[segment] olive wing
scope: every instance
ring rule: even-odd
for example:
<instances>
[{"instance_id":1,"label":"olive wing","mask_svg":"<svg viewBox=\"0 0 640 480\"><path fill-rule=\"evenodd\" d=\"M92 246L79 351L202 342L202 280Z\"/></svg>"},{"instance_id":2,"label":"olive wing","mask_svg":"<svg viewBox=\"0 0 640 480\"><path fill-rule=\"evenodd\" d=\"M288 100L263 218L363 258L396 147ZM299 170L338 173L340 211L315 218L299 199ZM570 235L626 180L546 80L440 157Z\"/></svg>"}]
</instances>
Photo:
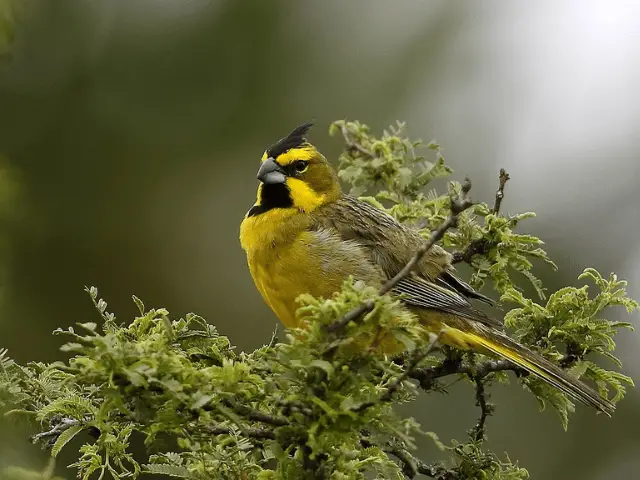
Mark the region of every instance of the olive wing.
<instances>
[{"instance_id":1,"label":"olive wing","mask_svg":"<svg viewBox=\"0 0 640 480\"><path fill-rule=\"evenodd\" d=\"M387 278L391 278L402 269L415 253L425 242L424 238L415 230L401 224L391 216L369 204L344 194L341 199L323 208L318 217L323 226L337 231L343 240L356 241L368 251L372 261L380 267ZM472 306L469 299L473 298L492 303L490 299L477 292L470 286L452 274L451 255L436 244L425 256L414 274L401 280L392 291L403 296L403 301L409 306L437 310L495 327L501 327L500 322L492 319Z\"/></svg>"}]
</instances>

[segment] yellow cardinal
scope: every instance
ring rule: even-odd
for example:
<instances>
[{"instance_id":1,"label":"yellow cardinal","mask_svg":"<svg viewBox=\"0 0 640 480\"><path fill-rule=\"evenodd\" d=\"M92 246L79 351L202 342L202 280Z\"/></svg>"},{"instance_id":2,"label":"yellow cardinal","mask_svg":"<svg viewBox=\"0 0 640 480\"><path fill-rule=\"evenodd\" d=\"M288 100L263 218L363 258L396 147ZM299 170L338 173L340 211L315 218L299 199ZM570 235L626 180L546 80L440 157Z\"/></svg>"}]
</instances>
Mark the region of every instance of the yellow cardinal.
<instances>
[{"instance_id":1,"label":"yellow cardinal","mask_svg":"<svg viewBox=\"0 0 640 480\"><path fill-rule=\"evenodd\" d=\"M339 290L348 275L371 286L380 286L402 269L425 241L417 231L401 224L388 214L342 192L337 175L325 158L305 137L312 124L308 123L300 126L265 151L257 176L259 183L256 202L247 213L241 225L240 241L247 254L249 268L257 288L268 305L287 327L296 327L297 297L305 292L326 299ZM399 282L391 293L403 294L402 300L428 331L437 334L441 343L464 349L470 349L507 359L576 399L610 415L615 406L585 384L534 352L519 344L502 332L502 325L471 306L470 299L488 300L452 273L451 254L436 245L427 252L415 269L415 274Z\"/></svg>"}]
</instances>

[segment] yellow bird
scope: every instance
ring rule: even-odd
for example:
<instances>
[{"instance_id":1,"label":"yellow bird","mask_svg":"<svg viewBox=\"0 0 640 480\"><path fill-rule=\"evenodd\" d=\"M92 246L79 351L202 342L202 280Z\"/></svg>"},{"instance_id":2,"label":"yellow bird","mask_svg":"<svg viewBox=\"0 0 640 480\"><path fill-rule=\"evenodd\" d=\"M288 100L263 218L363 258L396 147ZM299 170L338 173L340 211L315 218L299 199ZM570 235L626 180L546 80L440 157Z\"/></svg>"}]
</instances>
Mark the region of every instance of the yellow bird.
<instances>
[{"instance_id":1,"label":"yellow bird","mask_svg":"<svg viewBox=\"0 0 640 480\"><path fill-rule=\"evenodd\" d=\"M297 327L297 297L304 293L327 298L339 290L348 275L371 286L380 286L401 270L425 241L417 231L401 224L385 212L342 192L337 175L326 159L305 137L312 124L306 122L266 150L256 178L260 181L255 202L246 215L240 227L240 242L247 255L249 268L257 288L268 305L287 327ZM427 331L437 334L440 343L463 349L470 349L507 359L579 401L611 415L615 406L591 388L544 358L518 343L503 333L501 323L472 307L470 299L489 300L454 275L450 254L436 244L424 256L415 269L415 274L400 281L391 293L402 294L403 303L418 317Z\"/></svg>"}]
</instances>

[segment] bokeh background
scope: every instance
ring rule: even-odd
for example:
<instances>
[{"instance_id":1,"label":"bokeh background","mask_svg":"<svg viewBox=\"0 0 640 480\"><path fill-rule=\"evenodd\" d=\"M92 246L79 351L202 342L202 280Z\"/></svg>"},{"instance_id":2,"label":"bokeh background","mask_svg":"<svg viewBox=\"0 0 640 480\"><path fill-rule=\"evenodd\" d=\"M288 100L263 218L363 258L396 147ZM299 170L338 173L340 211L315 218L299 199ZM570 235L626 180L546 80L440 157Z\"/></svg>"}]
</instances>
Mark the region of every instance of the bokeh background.
<instances>
[{"instance_id":1,"label":"bokeh background","mask_svg":"<svg viewBox=\"0 0 640 480\"><path fill-rule=\"evenodd\" d=\"M510 211L534 210L539 217L527 227L544 238L560 272L538 271L552 289L571 283L587 265L628 278L634 298L640 298L638 197L640 130L640 27L640 3L632 1L366 1L337 2L175 0L0 0L0 42L13 26L14 40L0 55L0 343L19 361L60 359L54 328L97 319L83 286L96 285L120 320L130 319L135 311L130 295L137 294L147 305L167 307L175 316L194 311L204 316L241 349L253 349L268 340L277 322L253 286L237 237L239 223L254 199L256 170L263 149L301 122L315 118L317 125L310 137L331 158L337 158L342 143L326 134L331 119L358 119L378 130L397 120L408 120L412 136L440 142L457 178L473 178L475 198L491 201L500 166L512 174L503 208ZM490 447L520 461L536 479L635 479L640 468L640 396L633 390L611 420L579 406L565 434L553 411L538 412L534 398L514 385L493 389L498 413L489 420ZM459 382L448 397L431 396L413 404L410 412L443 440L462 439L477 415L470 387ZM46 456L3 423L0 445L0 464L44 465ZM628 373L640 380L639 334L624 334L618 345ZM443 456L425 439L421 455L426 461ZM611 312L610 318L627 318L623 312ZM74 476L61 465L59 470L67 479Z\"/></svg>"}]
</instances>

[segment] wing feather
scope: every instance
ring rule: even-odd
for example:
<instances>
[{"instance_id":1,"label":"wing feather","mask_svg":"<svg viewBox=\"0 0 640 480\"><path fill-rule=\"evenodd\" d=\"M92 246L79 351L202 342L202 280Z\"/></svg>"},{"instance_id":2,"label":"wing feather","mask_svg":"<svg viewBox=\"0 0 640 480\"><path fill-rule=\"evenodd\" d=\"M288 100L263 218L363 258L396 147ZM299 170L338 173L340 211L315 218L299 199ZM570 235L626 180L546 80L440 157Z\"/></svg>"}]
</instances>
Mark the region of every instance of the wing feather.
<instances>
[{"instance_id":1,"label":"wing feather","mask_svg":"<svg viewBox=\"0 0 640 480\"><path fill-rule=\"evenodd\" d=\"M317 220L326 228L330 228L336 231L344 241L357 241L369 254L372 262L380 267L388 279L401 270L425 241L418 231L401 224L395 218L367 203L344 194L339 200L319 209ZM495 327L502 327L500 322L492 319L472 306L469 299L478 299L491 304L491 300L476 291L469 285L454 275L450 263L451 255L436 244L420 263L416 274L399 282L394 291L403 295L403 301L413 307L439 310Z\"/></svg>"},{"instance_id":2,"label":"wing feather","mask_svg":"<svg viewBox=\"0 0 640 480\"><path fill-rule=\"evenodd\" d=\"M501 328L501 324L496 320L489 317L481 311L474 308L466 297L453 290L428 281L420 277L415 276L408 277L400 281L393 290L396 293L403 295L403 301L408 305L421 308L433 309L452 314L488 325L494 327Z\"/></svg>"}]
</instances>

